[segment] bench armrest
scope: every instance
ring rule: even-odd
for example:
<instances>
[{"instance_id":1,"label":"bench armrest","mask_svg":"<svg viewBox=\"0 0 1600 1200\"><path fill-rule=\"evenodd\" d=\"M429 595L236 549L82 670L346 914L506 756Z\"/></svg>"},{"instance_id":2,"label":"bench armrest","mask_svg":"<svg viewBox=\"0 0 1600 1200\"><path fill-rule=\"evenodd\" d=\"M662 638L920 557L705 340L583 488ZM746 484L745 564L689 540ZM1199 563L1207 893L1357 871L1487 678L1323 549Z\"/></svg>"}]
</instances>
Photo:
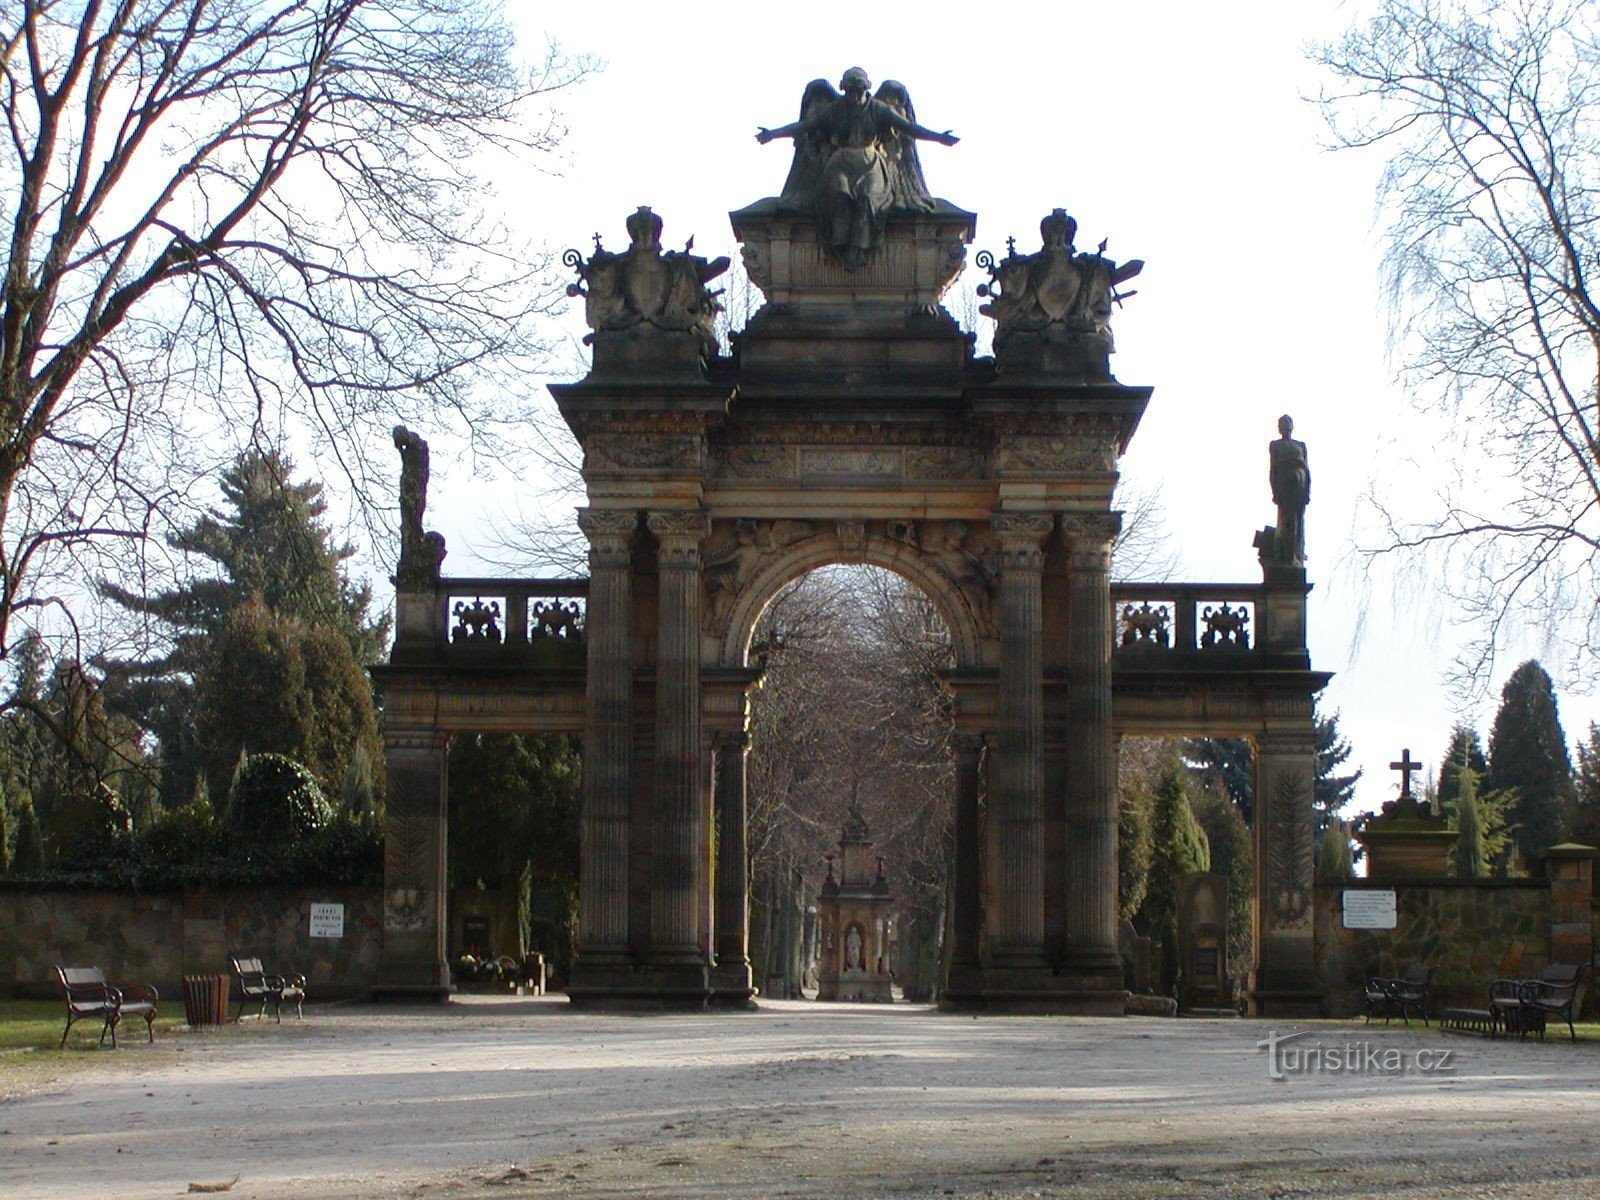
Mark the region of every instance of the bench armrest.
<instances>
[{"instance_id":1,"label":"bench armrest","mask_svg":"<svg viewBox=\"0 0 1600 1200\"><path fill-rule=\"evenodd\" d=\"M159 1002L159 994L156 987L149 985L138 985L126 989L124 996L124 1002L146 1003L155 1004Z\"/></svg>"}]
</instances>

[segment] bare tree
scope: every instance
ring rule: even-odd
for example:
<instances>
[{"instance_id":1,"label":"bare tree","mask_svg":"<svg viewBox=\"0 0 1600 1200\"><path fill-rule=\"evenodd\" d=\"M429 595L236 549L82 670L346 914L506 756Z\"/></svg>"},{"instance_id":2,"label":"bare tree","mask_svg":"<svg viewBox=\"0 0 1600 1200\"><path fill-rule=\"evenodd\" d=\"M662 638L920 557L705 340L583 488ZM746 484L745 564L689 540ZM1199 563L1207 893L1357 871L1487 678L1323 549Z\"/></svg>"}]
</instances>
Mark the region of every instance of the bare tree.
<instances>
[{"instance_id":1,"label":"bare tree","mask_svg":"<svg viewBox=\"0 0 1600 1200\"><path fill-rule=\"evenodd\" d=\"M392 465L384 429L398 419L455 424L485 446L521 414L516 390L486 387L486 378L525 368L539 349L532 325L545 301L538 262L480 214L482 188L470 164L544 153L559 133L530 102L582 72L554 54L530 72L516 67L509 31L493 3L475 0L9 0L0 15L6 133L0 159L10 236L0 296L0 654L44 606L72 613L75 582L149 568L117 549L141 546L200 479L253 439L270 443L291 427L337 461L361 494L385 496Z\"/></svg>"},{"instance_id":2,"label":"bare tree","mask_svg":"<svg viewBox=\"0 0 1600 1200\"><path fill-rule=\"evenodd\" d=\"M1389 241L1384 267L1396 319L1394 342L1420 403L1449 417L1453 436L1433 452L1428 469L1440 502L1425 514L1378 500L1384 536L1368 552L1425 551L1431 580L1444 585L1483 633L1461 662L1464 679L1480 690L1508 633L1523 619L1565 630L1576 666L1600 651L1600 477L1597 473L1596 383L1600 362L1600 205L1600 12L1579 0L1384 0L1375 17L1312 55L1334 78L1319 99L1339 148L1375 148L1388 154L1379 199Z\"/></svg>"}]
</instances>

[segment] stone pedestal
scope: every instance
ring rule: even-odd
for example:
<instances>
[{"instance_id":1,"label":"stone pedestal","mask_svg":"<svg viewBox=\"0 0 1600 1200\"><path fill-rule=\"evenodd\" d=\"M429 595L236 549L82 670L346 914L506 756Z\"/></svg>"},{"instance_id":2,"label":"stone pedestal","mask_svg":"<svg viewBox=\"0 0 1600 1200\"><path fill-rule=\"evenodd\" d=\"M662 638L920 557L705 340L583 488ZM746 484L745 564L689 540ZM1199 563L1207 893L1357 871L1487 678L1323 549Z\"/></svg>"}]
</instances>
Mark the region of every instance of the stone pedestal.
<instances>
[{"instance_id":1,"label":"stone pedestal","mask_svg":"<svg viewBox=\"0 0 1600 1200\"><path fill-rule=\"evenodd\" d=\"M1457 841L1457 832L1450 830L1443 814L1435 815L1409 795L1385 804L1383 815L1369 818L1355 834L1355 839L1367 850L1367 878L1376 881L1400 879L1445 878L1451 875L1450 854Z\"/></svg>"}]
</instances>

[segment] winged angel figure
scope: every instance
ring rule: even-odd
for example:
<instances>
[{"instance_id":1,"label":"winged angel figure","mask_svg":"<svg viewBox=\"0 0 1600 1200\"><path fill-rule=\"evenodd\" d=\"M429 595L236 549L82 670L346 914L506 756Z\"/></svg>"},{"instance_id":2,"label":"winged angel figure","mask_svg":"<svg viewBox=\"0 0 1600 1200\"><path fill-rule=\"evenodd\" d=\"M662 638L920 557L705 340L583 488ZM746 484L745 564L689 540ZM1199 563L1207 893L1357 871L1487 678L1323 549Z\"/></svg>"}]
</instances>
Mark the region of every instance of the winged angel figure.
<instances>
[{"instance_id":1,"label":"winged angel figure","mask_svg":"<svg viewBox=\"0 0 1600 1200\"><path fill-rule=\"evenodd\" d=\"M873 97L870 79L861 67L846 70L838 92L824 79L813 80L804 90L799 121L776 129L759 128L757 139L763 144L782 137L795 139L794 159L779 202L785 207L815 210L825 242L848 270L858 268L881 239L887 214L896 211L928 211L933 208L916 149L917 140L931 140L951 147L960 140L948 131L936 132L917 124L909 93L898 81L884 80Z\"/></svg>"}]
</instances>

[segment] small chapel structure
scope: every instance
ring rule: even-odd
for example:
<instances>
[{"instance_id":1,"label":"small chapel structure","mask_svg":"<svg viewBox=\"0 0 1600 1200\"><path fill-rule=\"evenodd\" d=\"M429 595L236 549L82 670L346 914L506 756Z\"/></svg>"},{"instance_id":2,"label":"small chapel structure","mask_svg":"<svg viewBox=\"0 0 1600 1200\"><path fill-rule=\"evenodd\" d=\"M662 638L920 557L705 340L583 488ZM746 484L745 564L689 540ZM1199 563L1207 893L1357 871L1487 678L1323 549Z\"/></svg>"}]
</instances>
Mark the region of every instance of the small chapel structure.
<instances>
[{"instance_id":1,"label":"small chapel structure","mask_svg":"<svg viewBox=\"0 0 1600 1200\"><path fill-rule=\"evenodd\" d=\"M836 879L830 855L818 902L819 936L818 1001L892 1002L891 927L894 899L884 874L883 858L872 859L870 829L857 804L853 801L839 839L840 869Z\"/></svg>"}]
</instances>

